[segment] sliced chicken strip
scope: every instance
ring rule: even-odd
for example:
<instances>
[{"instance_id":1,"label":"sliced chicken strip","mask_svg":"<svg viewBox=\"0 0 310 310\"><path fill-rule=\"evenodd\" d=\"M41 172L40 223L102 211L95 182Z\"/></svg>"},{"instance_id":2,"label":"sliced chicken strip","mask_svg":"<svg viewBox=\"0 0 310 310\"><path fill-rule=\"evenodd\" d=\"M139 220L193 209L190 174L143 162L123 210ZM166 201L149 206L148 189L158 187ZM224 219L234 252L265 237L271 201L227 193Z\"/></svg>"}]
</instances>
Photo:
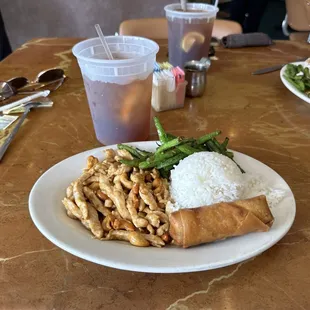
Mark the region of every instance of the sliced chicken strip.
<instances>
[{"instance_id":1,"label":"sliced chicken strip","mask_svg":"<svg viewBox=\"0 0 310 310\"><path fill-rule=\"evenodd\" d=\"M106 216L112 213L111 212L108 208L105 207L103 203L91 189L85 186L84 186L83 190L85 195L95 208L96 209L105 216Z\"/></svg>"},{"instance_id":2,"label":"sliced chicken strip","mask_svg":"<svg viewBox=\"0 0 310 310\"><path fill-rule=\"evenodd\" d=\"M123 186L128 189L132 189L133 187L133 185L134 183L128 179L128 177L127 173L123 173L121 174L119 179Z\"/></svg>"},{"instance_id":3,"label":"sliced chicken strip","mask_svg":"<svg viewBox=\"0 0 310 310\"><path fill-rule=\"evenodd\" d=\"M100 189L105 193L107 194L107 195L113 202L122 218L129 220L131 219L130 213L128 211L126 207L125 200L124 192L116 189L112 186L107 176L101 174L99 180Z\"/></svg>"},{"instance_id":4,"label":"sliced chicken strip","mask_svg":"<svg viewBox=\"0 0 310 310\"><path fill-rule=\"evenodd\" d=\"M148 227L146 226L150 223L144 218L140 218L138 215L137 210L135 206L135 202L137 199L136 195L132 192L131 190L128 196L126 205L129 212L131 216L132 221L135 226L139 228L140 227Z\"/></svg>"},{"instance_id":5,"label":"sliced chicken strip","mask_svg":"<svg viewBox=\"0 0 310 310\"><path fill-rule=\"evenodd\" d=\"M95 166L95 165L99 163L99 162L98 158L95 157L91 155L91 157L90 155L87 159L87 165L85 169L83 170L88 170Z\"/></svg>"},{"instance_id":6,"label":"sliced chicken strip","mask_svg":"<svg viewBox=\"0 0 310 310\"><path fill-rule=\"evenodd\" d=\"M75 218L82 219L82 215L81 211L77 205L71 200L68 198L64 198L62 201L63 204L68 212L72 214Z\"/></svg>"},{"instance_id":7,"label":"sliced chicken strip","mask_svg":"<svg viewBox=\"0 0 310 310\"><path fill-rule=\"evenodd\" d=\"M114 150L112 149L107 149L104 151L105 155L105 161L110 162L114 162L115 160L114 158L116 154Z\"/></svg>"},{"instance_id":8,"label":"sliced chicken strip","mask_svg":"<svg viewBox=\"0 0 310 310\"><path fill-rule=\"evenodd\" d=\"M71 184L67 187L66 192L66 197L71 200L74 200L73 189L73 185Z\"/></svg>"},{"instance_id":9,"label":"sliced chicken strip","mask_svg":"<svg viewBox=\"0 0 310 310\"><path fill-rule=\"evenodd\" d=\"M85 223L83 223L87 228L87 225L95 237L99 239L103 237L103 229L101 223L100 223L97 210L90 204L88 202L87 206L89 211L89 218L85 220L82 221Z\"/></svg>"},{"instance_id":10,"label":"sliced chicken strip","mask_svg":"<svg viewBox=\"0 0 310 310\"><path fill-rule=\"evenodd\" d=\"M114 221L117 218L114 215L110 214L111 215L106 216L102 222L102 224L103 230L108 232L113 229L113 225L112 225Z\"/></svg>"},{"instance_id":11,"label":"sliced chicken strip","mask_svg":"<svg viewBox=\"0 0 310 310\"><path fill-rule=\"evenodd\" d=\"M113 201L109 198L105 200L104 205L105 207L109 208L113 208L114 204L113 206Z\"/></svg>"},{"instance_id":12,"label":"sliced chicken strip","mask_svg":"<svg viewBox=\"0 0 310 310\"><path fill-rule=\"evenodd\" d=\"M83 220L84 219L88 219L88 210L86 201L85 197L83 193L83 187L82 182L78 180L73 185L73 191L74 199L76 204L79 208L81 211Z\"/></svg>"},{"instance_id":13,"label":"sliced chicken strip","mask_svg":"<svg viewBox=\"0 0 310 310\"><path fill-rule=\"evenodd\" d=\"M133 156L126 150L122 150L118 149L117 151L117 155L122 158L128 160L133 160Z\"/></svg>"},{"instance_id":14,"label":"sliced chicken strip","mask_svg":"<svg viewBox=\"0 0 310 310\"><path fill-rule=\"evenodd\" d=\"M88 185L88 186L91 190L96 191L100 189L99 184L99 182L94 182Z\"/></svg>"},{"instance_id":15,"label":"sliced chicken strip","mask_svg":"<svg viewBox=\"0 0 310 310\"><path fill-rule=\"evenodd\" d=\"M160 226L157 230L156 234L159 236L161 236L165 233L168 232L169 227L169 223L164 223L164 224Z\"/></svg>"},{"instance_id":16,"label":"sliced chicken strip","mask_svg":"<svg viewBox=\"0 0 310 310\"><path fill-rule=\"evenodd\" d=\"M158 236L150 234L142 234L146 240L150 242L153 246L158 247L160 247L165 246L165 242Z\"/></svg>"},{"instance_id":17,"label":"sliced chicken strip","mask_svg":"<svg viewBox=\"0 0 310 310\"><path fill-rule=\"evenodd\" d=\"M148 224L146 228L149 232L150 234L155 235L155 230L151 224Z\"/></svg>"},{"instance_id":18,"label":"sliced chicken strip","mask_svg":"<svg viewBox=\"0 0 310 310\"><path fill-rule=\"evenodd\" d=\"M72 219L76 220L80 220L72 214L71 211L67 210L66 209L67 216Z\"/></svg>"},{"instance_id":19,"label":"sliced chicken strip","mask_svg":"<svg viewBox=\"0 0 310 310\"><path fill-rule=\"evenodd\" d=\"M82 185L87 185L92 183L95 182L99 182L99 175L94 175L90 177L82 183L84 184Z\"/></svg>"},{"instance_id":20,"label":"sliced chicken strip","mask_svg":"<svg viewBox=\"0 0 310 310\"><path fill-rule=\"evenodd\" d=\"M146 218L150 224L154 227L158 228L160 226L160 222L159 218L156 214L148 213L146 216Z\"/></svg>"},{"instance_id":21,"label":"sliced chicken strip","mask_svg":"<svg viewBox=\"0 0 310 310\"><path fill-rule=\"evenodd\" d=\"M139 188L139 192L140 196L153 212L155 210L160 210L152 194L145 184L146 183L141 183Z\"/></svg>"}]
</instances>

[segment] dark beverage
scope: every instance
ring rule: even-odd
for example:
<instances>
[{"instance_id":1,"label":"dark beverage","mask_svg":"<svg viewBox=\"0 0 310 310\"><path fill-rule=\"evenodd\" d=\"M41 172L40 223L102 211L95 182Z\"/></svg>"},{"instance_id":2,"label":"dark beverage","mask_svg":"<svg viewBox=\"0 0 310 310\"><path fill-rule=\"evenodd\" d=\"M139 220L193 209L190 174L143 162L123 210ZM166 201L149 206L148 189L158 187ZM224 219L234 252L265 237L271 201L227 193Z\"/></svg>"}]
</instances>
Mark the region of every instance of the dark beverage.
<instances>
[{"instance_id":1,"label":"dark beverage","mask_svg":"<svg viewBox=\"0 0 310 310\"><path fill-rule=\"evenodd\" d=\"M130 36L107 36L106 40L114 59L108 59L104 48L98 38L90 39L80 42L73 47L73 53L77 58L83 78L89 106L97 139L103 144L107 145L125 142L146 140L149 136L151 107L152 80L154 64L159 47L155 42L145 38Z\"/></svg>"},{"instance_id":2,"label":"dark beverage","mask_svg":"<svg viewBox=\"0 0 310 310\"><path fill-rule=\"evenodd\" d=\"M178 4L173 5L169 5L165 8L168 21L169 52L169 62L174 66L179 66L183 68L185 63L192 60L199 60L203 57L208 57L211 38L212 34L213 26L217 11L217 8L209 5L201 4L188 4L189 8L188 11L184 12L180 9ZM206 9L204 10L196 9L195 7L201 7Z\"/></svg>"},{"instance_id":3,"label":"dark beverage","mask_svg":"<svg viewBox=\"0 0 310 310\"><path fill-rule=\"evenodd\" d=\"M84 83L95 130L97 138L101 143L107 145L117 143L133 141L142 141L147 139L149 135L151 102L152 84L152 74L144 80L138 80L126 85L122 85L97 81L93 81L84 76Z\"/></svg>"}]
</instances>

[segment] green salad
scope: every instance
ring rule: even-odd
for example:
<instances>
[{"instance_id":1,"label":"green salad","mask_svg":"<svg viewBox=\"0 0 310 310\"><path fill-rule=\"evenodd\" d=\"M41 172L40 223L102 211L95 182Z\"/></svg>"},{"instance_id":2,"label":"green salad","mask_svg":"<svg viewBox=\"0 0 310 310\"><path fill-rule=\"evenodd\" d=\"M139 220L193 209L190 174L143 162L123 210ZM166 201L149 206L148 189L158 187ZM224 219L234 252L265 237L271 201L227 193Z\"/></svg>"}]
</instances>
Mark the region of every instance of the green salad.
<instances>
[{"instance_id":1,"label":"green salad","mask_svg":"<svg viewBox=\"0 0 310 310\"><path fill-rule=\"evenodd\" d=\"M286 67L284 75L285 79L292 85L300 91L309 97L310 97L310 71L308 67L304 67L300 64L301 65L288 64Z\"/></svg>"}]
</instances>

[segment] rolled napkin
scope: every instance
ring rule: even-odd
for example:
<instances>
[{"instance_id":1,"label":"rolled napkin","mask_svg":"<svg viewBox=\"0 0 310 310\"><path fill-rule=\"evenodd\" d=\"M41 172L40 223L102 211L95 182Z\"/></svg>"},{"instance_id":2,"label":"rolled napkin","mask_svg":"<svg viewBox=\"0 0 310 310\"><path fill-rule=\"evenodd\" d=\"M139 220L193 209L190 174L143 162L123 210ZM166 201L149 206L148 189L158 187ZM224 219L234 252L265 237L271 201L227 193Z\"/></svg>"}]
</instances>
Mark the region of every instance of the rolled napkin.
<instances>
[{"instance_id":1,"label":"rolled napkin","mask_svg":"<svg viewBox=\"0 0 310 310\"><path fill-rule=\"evenodd\" d=\"M221 41L224 47L229 48L233 48L261 46L268 46L273 44L273 42L269 36L267 34L263 33L249 33L245 34L234 34L223 37Z\"/></svg>"},{"instance_id":2,"label":"rolled napkin","mask_svg":"<svg viewBox=\"0 0 310 310\"><path fill-rule=\"evenodd\" d=\"M243 235L252 232L265 232L269 230L272 225L274 219L267 202L266 197L262 195L250 199L242 200L226 203L226 202L190 209L184 209L174 212L170 215L170 227L169 232L175 244L185 248L201 244L223 239L230 237Z\"/></svg>"}]
</instances>

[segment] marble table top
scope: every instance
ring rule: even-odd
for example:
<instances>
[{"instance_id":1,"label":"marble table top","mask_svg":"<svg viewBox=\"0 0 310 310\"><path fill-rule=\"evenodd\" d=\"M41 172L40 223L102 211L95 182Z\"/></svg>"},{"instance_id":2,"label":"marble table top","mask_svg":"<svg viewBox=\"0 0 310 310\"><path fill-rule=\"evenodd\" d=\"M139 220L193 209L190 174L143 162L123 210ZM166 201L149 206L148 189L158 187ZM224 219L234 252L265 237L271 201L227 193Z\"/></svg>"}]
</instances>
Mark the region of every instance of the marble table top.
<instances>
[{"instance_id":1,"label":"marble table top","mask_svg":"<svg viewBox=\"0 0 310 310\"><path fill-rule=\"evenodd\" d=\"M34 183L48 168L71 155L100 146L95 137L82 80L78 66L70 48L81 39L65 38L40 38L26 43L0 64L0 81L20 75L32 78L41 70L57 66L63 67L69 78L62 87L50 96L54 102L53 108L32 111L0 164L0 309L136 309L177 310L198 309L213 310L310 309L310 249L309 245L310 233L310 163L309 159L310 141L310 106L289 92L280 81L279 72L254 77L250 73L257 69L295 60L309 55L309 45L297 42L281 41L270 47L248 48L231 50L218 48L216 54L218 60L213 62L208 75L207 89L204 97L197 99L187 99L184 109L158 113L165 128L174 135L195 136L218 128L231 138L230 147L264 162L280 174L292 188L297 202L297 215L291 230L280 242L256 258L222 269L186 274L147 274L116 270L85 261L60 249L44 238L31 221L28 210L28 195ZM160 42L159 61L167 58L167 43ZM155 129L152 124L150 140L156 139ZM2 141L9 130L0 134Z\"/></svg>"}]
</instances>

